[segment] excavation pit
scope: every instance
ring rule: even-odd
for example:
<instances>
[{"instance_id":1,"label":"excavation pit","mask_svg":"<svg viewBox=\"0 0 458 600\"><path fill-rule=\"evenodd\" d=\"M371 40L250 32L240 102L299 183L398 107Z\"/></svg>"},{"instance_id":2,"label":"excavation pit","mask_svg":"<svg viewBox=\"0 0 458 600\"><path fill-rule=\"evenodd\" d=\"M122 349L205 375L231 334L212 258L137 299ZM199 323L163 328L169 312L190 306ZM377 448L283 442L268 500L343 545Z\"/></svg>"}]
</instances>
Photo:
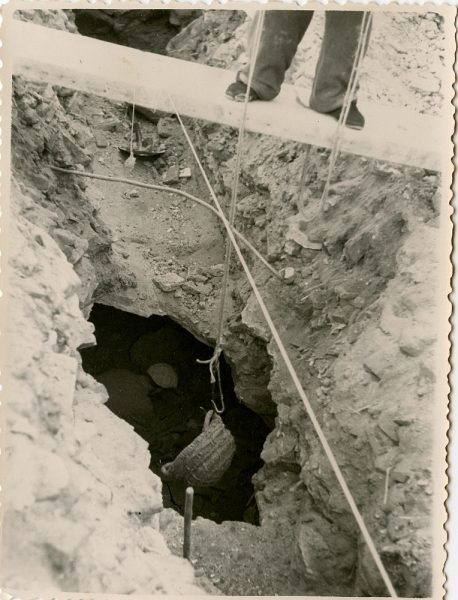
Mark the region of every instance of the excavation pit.
<instances>
[{"instance_id":1,"label":"excavation pit","mask_svg":"<svg viewBox=\"0 0 458 600\"><path fill-rule=\"evenodd\" d=\"M94 324L97 346L81 350L84 369L107 388L109 399L106 405L118 416L128 422L149 445L152 471L161 477L161 467L172 460L201 433L206 413L213 408L211 403L212 391L208 366L197 363L197 359L209 359L214 351L168 317L154 316L145 318L102 305L94 305L89 320ZM269 430L261 418L241 403L236 396L230 368L222 355L220 359L223 391L226 410L222 416L224 423L235 439L236 451L230 467L215 485L195 489L194 516L201 516L217 522L233 520L258 524L259 519L251 478L262 465L260 454ZM186 483L180 481L163 481L163 506L173 508L183 514ZM170 365L178 378L178 386L165 388L156 385L147 372L150 367L159 363Z\"/></svg>"}]
</instances>

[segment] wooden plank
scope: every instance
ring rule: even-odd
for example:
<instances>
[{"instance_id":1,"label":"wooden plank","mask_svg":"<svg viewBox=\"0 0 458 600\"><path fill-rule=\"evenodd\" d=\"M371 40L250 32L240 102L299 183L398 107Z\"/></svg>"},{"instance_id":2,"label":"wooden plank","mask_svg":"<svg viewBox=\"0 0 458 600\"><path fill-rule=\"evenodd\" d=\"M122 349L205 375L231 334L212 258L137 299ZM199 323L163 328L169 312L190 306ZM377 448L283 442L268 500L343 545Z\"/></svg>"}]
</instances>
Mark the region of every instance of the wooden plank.
<instances>
[{"instance_id":1,"label":"wooden plank","mask_svg":"<svg viewBox=\"0 0 458 600\"><path fill-rule=\"evenodd\" d=\"M136 103L143 106L164 111L174 111L169 97L173 98L179 112L184 115L235 127L241 123L242 105L225 99L225 89L235 76L229 71L149 53L21 21L13 21L6 36L13 55L13 72L29 79L43 81L106 97L114 100L132 102L135 89ZM442 144L449 139L444 118L421 115L409 110L361 103L361 109L367 119L363 131L345 130L341 147L343 151L387 161L436 170L444 168ZM257 102L250 105L247 120L247 130L327 148L331 148L336 130L336 121L305 108L297 102L293 86L284 85L281 93L273 102Z\"/></svg>"}]
</instances>

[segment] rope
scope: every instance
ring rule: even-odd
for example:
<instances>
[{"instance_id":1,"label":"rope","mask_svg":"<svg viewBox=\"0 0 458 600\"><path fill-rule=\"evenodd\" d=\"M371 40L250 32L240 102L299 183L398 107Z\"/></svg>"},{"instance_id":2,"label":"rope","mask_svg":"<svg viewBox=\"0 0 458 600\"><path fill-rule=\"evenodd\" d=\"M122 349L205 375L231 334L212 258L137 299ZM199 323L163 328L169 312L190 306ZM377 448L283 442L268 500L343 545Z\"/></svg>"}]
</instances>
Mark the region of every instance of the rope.
<instances>
[{"instance_id":1,"label":"rope","mask_svg":"<svg viewBox=\"0 0 458 600\"><path fill-rule=\"evenodd\" d=\"M49 165L52 170L68 174L76 175L100 180L126 184L149 189L161 191L182 196L208 209L220 219L221 217L219 211L210 204L191 194L180 189L154 184L149 184L139 181L129 179L110 176L105 176L81 171L62 168ZM263 264L277 279L282 279L281 275L277 272L257 250L238 230L234 229L234 233L238 238Z\"/></svg>"},{"instance_id":2,"label":"rope","mask_svg":"<svg viewBox=\"0 0 458 600\"><path fill-rule=\"evenodd\" d=\"M210 372L210 381L212 385L212 396L211 401L215 411L219 414L223 414L225 410L225 405L220 378L219 362L219 358L222 352L221 344L218 341L219 336L217 336L217 340L212 357L208 360L196 359L196 362L200 364L208 364ZM217 200L212 187L188 133L183 121L178 111L173 99L170 95L169 97L175 113L194 157L217 208L210 207L224 223L225 216ZM214 388L216 380L214 374L215 370L217 374L220 397L221 409L216 404L214 398Z\"/></svg>"},{"instance_id":3,"label":"rope","mask_svg":"<svg viewBox=\"0 0 458 600\"><path fill-rule=\"evenodd\" d=\"M231 242L243 268L258 303L291 378L310 419L326 456L352 512L360 531L385 585L391 597L396 598L398 597L388 574L379 555L375 545L335 457L324 432L306 395L279 334L255 282L241 250L235 238L233 230L221 207L185 127L177 111L175 110L188 142L200 169Z\"/></svg>"},{"instance_id":4,"label":"rope","mask_svg":"<svg viewBox=\"0 0 458 600\"><path fill-rule=\"evenodd\" d=\"M358 45L356 51L349 82L344 99L337 126L336 134L331 152L328 173L320 203L322 210L327 199L334 169L336 164L341 144L342 134L349 112L352 100L355 94L358 81L364 56L373 15L365 11L360 30Z\"/></svg>"},{"instance_id":5,"label":"rope","mask_svg":"<svg viewBox=\"0 0 458 600\"><path fill-rule=\"evenodd\" d=\"M125 160L124 165L126 168L132 171L134 169L136 161L135 157L133 153L133 137L135 117L136 90L136 85L133 91L132 114L131 124L130 139L130 153L129 157Z\"/></svg>"},{"instance_id":6,"label":"rope","mask_svg":"<svg viewBox=\"0 0 458 600\"><path fill-rule=\"evenodd\" d=\"M247 92L244 99L242 117L238 138L235 164L229 218L229 225L233 230L235 218L239 184L241 159L241 152L244 136L250 91L259 48L264 20L264 11L260 11L255 30L253 48L250 58L250 65L247 82ZM213 399L212 403L219 414L224 413L224 402L219 369L219 358L222 352L222 344L225 310L228 287L232 246L229 239L227 239L225 256L223 280L221 290L221 299L218 320L216 343L212 358L208 361L197 361L210 364L211 376L214 380L212 369L216 370L218 380L219 392L222 409L217 409ZM169 96L170 100L186 138L206 184L218 209L221 218L225 217L221 207L217 200L204 169L176 107L173 97Z\"/></svg>"},{"instance_id":7,"label":"rope","mask_svg":"<svg viewBox=\"0 0 458 600\"><path fill-rule=\"evenodd\" d=\"M250 55L250 65L247 82L247 91L244 98L242 118L238 136L236 158L234 168L234 178L233 182L229 218L229 222L232 228L234 226L237 204L241 165L241 158L248 108L251 86L258 54L265 15L264 11L258 12L258 19L255 30L254 41ZM222 285L221 301L219 315L217 341L217 347L220 347L222 343L224 320L224 314L229 280L232 249L231 243L227 240L226 248L225 267Z\"/></svg>"},{"instance_id":8,"label":"rope","mask_svg":"<svg viewBox=\"0 0 458 600\"><path fill-rule=\"evenodd\" d=\"M212 393L211 402L213 406L215 411L219 414L225 413L225 404L223 395L221 378L220 373L219 360L222 350L220 347L217 347L213 355L210 359L206 360L197 359L196 362L200 364L208 364L210 373L210 381L212 385ZM218 384L218 390L220 397L221 404L221 408L218 408L215 401L215 388L217 382ZM216 377L214 376L216 371Z\"/></svg>"}]
</instances>

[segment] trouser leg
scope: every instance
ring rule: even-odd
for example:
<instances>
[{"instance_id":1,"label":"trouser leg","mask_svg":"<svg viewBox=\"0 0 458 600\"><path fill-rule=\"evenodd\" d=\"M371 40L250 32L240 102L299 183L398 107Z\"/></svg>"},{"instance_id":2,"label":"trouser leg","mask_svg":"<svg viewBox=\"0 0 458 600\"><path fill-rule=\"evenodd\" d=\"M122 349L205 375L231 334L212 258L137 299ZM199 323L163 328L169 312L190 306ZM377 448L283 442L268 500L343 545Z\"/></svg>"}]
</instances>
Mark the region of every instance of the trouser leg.
<instances>
[{"instance_id":1,"label":"trouser leg","mask_svg":"<svg viewBox=\"0 0 458 600\"><path fill-rule=\"evenodd\" d=\"M310 107L319 112L329 112L342 107L343 101L349 82L359 40L364 11L326 11L324 36L318 61L310 101Z\"/></svg>"},{"instance_id":2,"label":"trouser leg","mask_svg":"<svg viewBox=\"0 0 458 600\"><path fill-rule=\"evenodd\" d=\"M264 20L259 49L254 69L251 87L262 100L270 100L278 95L286 73L296 52L298 46L313 16L313 11L299 10L286 11L278 10L266 10ZM257 13L251 25L249 36L249 54L250 62L253 58L253 45L257 21L261 15ZM249 64L238 73L237 77L244 83L248 83Z\"/></svg>"}]
</instances>

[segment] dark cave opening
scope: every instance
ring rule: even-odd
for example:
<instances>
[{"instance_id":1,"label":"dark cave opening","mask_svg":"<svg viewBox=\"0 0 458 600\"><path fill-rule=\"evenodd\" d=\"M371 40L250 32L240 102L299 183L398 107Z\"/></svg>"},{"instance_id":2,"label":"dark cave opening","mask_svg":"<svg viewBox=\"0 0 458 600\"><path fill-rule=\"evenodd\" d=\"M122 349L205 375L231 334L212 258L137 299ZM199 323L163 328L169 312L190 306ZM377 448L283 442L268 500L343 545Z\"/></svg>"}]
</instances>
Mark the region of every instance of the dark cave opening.
<instances>
[{"instance_id":1,"label":"dark cave opening","mask_svg":"<svg viewBox=\"0 0 458 600\"><path fill-rule=\"evenodd\" d=\"M104 305L95 304L89 320L94 324L97 345L81 350L83 368L107 388L109 396L107 407L134 427L135 431L149 444L152 471L161 477L161 466L171 461L201 433L206 413L212 409L211 398L212 387L210 382L208 365L197 364L196 359L210 359L213 350L168 317L156 316L145 318ZM220 360L223 390L226 409L222 416L224 423L235 439L236 451L229 468L215 485L195 489L194 504L194 517L201 516L217 522L232 520L260 524L251 478L262 466L260 454L269 430L262 419L240 402L236 397L230 368L222 355ZM185 481L163 481L163 506L173 508L182 514L184 509ZM147 373L150 366L164 363L172 367L178 381L176 387L160 388Z\"/></svg>"}]
</instances>

